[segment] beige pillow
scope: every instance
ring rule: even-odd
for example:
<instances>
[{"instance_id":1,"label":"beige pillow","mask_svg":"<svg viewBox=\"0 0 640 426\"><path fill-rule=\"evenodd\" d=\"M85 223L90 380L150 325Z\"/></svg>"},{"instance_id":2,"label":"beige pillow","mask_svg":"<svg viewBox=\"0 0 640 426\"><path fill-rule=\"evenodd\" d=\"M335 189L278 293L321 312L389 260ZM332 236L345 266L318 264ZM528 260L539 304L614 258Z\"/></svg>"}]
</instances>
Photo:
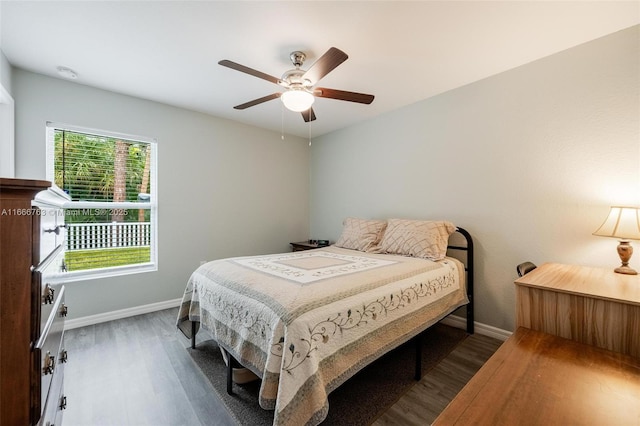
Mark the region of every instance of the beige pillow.
<instances>
[{"instance_id":1,"label":"beige pillow","mask_svg":"<svg viewBox=\"0 0 640 426\"><path fill-rule=\"evenodd\" d=\"M348 217L343 222L343 230L341 235L334 245L344 248L368 252L376 253L380 252L379 243L387 224L387 221L377 220L373 220Z\"/></svg>"},{"instance_id":2,"label":"beige pillow","mask_svg":"<svg viewBox=\"0 0 640 426\"><path fill-rule=\"evenodd\" d=\"M382 253L386 253L417 257L433 260L440 260L445 257L448 243L449 236L457 229L452 223L445 221L426 221L395 219L389 219L386 230L380 244Z\"/></svg>"}]
</instances>

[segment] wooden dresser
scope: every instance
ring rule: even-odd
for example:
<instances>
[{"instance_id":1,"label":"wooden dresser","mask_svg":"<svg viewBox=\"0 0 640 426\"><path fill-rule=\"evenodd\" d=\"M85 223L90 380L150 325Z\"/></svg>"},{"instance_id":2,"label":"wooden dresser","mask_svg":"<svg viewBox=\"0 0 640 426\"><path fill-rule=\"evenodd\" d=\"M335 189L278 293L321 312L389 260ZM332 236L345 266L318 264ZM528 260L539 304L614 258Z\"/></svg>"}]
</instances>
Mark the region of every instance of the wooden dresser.
<instances>
[{"instance_id":1,"label":"wooden dresser","mask_svg":"<svg viewBox=\"0 0 640 426\"><path fill-rule=\"evenodd\" d=\"M63 392L64 364L67 358L63 343L64 325L67 309L64 303L64 214L60 207L68 198L62 191L49 189L51 184L45 181L0 178L0 426L41 425L46 426L61 425L62 411L67 404Z\"/></svg>"},{"instance_id":2,"label":"wooden dresser","mask_svg":"<svg viewBox=\"0 0 640 426\"><path fill-rule=\"evenodd\" d=\"M438 417L432 426L471 425L477 426L514 425L637 425L640 418L640 359L529 329L520 327L491 357Z\"/></svg>"},{"instance_id":3,"label":"wooden dresser","mask_svg":"<svg viewBox=\"0 0 640 426\"><path fill-rule=\"evenodd\" d=\"M610 269L597 268L553 263L546 263L516 280L516 327L521 326L640 358L640 276L619 274Z\"/></svg>"},{"instance_id":4,"label":"wooden dresser","mask_svg":"<svg viewBox=\"0 0 640 426\"><path fill-rule=\"evenodd\" d=\"M551 263L546 263L516 280L516 331L491 357L438 417L433 425L600 425L636 425L640 419L640 276L616 274L613 270Z\"/></svg>"}]
</instances>

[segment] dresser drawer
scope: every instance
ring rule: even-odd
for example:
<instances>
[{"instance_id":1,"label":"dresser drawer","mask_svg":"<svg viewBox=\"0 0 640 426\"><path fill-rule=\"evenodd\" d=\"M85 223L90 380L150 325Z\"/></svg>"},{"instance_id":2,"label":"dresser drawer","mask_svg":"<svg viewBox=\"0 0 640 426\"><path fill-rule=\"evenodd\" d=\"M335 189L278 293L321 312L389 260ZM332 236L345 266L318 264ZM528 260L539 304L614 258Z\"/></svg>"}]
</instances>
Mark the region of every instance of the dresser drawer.
<instances>
[{"instance_id":1,"label":"dresser drawer","mask_svg":"<svg viewBox=\"0 0 640 426\"><path fill-rule=\"evenodd\" d=\"M66 350L64 348L64 323L66 315L66 308L64 304L65 298L65 288L62 286L52 309L51 314L46 321L42 334L33 351L34 367L33 374L39 376L40 380L35 380L36 388L39 381L39 388L34 390L34 414L35 418L40 418L44 415L44 411L50 396L58 397L49 391L57 388L51 384L62 379L67 358Z\"/></svg>"},{"instance_id":2,"label":"dresser drawer","mask_svg":"<svg viewBox=\"0 0 640 426\"><path fill-rule=\"evenodd\" d=\"M64 392L64 376L58 372L53 378L53 379L41 419L38 423L39 426L61 426L62 422L63 412L66 408L67 401Z\"/></svg>"},{"instance_id":3,"label":"dresser drawer","mask_svg":"<svg viewBox=\"0 0 640 426\"><path fill-rule=\"evenodd\" d=\"M40 219L40 259L43 259L58 246L65 243L66 233L66 228L64 225L64 211L62 210L50 209L45 207L41 207L38 215Z\"/></svg>"},{"instance_id":4,"label":"dresser drawer","mask_svg":"<svg viewBox=\"0 0 640 426\"><path fill-rule=\"evenodd\" d=\"M60 245L40 263L34 272L34 285L36 290L34 294L37 300L34 300L34 308L40 309L40 316L37 321L39 324L39 332L36 338L43 334L44 328L59 297L62 285L61 281L66 271L64 246Z\"/></svg>"},{"instance_id":5,"label":"dresser drawer","mask_svg":"<svg viewBox=\"0 0 640 426\"><path fill-rule=\"evenodd\" d=\"M38 208L37 215L40 222L40 247L39 252L41 261L58 246L66 244L65 209L61 208L64 202L70 200L67 194L58 188L54 186L49 190L38 193L31 205Z\"/></svg>"}]
</instances>

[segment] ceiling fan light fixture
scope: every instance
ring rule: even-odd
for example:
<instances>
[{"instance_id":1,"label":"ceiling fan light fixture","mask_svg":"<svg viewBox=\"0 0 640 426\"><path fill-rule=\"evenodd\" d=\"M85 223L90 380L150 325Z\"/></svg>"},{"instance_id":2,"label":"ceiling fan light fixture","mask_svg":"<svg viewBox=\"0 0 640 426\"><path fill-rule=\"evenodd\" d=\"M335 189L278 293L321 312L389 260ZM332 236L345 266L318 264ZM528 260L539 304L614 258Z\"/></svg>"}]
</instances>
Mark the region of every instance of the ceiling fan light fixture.
<instances>
[{"instance_id":1,"label":"ceiling fan light fixture","mask_svg":"<svg viewBox=\"0 0 640 426\"><path fill-rule=\"evenodd\" d=\"M302 112L307 110L311 107L315 100L314 96L310 93L302 89L291 89L284 92L280 97L280 98L287 109L296 112Z\"/></svg>"}]
</instances>

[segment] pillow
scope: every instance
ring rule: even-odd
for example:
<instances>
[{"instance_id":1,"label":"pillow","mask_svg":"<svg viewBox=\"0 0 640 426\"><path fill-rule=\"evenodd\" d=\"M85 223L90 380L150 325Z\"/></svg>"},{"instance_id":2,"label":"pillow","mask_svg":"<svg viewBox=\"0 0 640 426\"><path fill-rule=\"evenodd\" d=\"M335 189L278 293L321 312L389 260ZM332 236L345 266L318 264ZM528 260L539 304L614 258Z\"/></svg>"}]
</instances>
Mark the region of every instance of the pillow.
<instances>
[{"instance_id":1,"label":"pillow","mask_svg":"<svg viewBox=\"0 0 640 426\"><path fill-rule=\"evenodd\" d=\"M382 235L388 223L382 220L372 220L348 217L343 222L343 230L341 235L334 245L339 247L367 252L380 253L379 245Z\"/></svg>"},{"instance_id":2,"label":"pillow","mask_svg":"<svg viewBox=\"0 0 640 426\"><path fill-rule=\"evenodd\" d=\"M449 236L457 229L452 223L445 221L426 221L395 219L390 219L380 245L382 253L396 254L408 256L424 258L435 261L443 259L446 254Z\"/></svg>"}]
</instances>

